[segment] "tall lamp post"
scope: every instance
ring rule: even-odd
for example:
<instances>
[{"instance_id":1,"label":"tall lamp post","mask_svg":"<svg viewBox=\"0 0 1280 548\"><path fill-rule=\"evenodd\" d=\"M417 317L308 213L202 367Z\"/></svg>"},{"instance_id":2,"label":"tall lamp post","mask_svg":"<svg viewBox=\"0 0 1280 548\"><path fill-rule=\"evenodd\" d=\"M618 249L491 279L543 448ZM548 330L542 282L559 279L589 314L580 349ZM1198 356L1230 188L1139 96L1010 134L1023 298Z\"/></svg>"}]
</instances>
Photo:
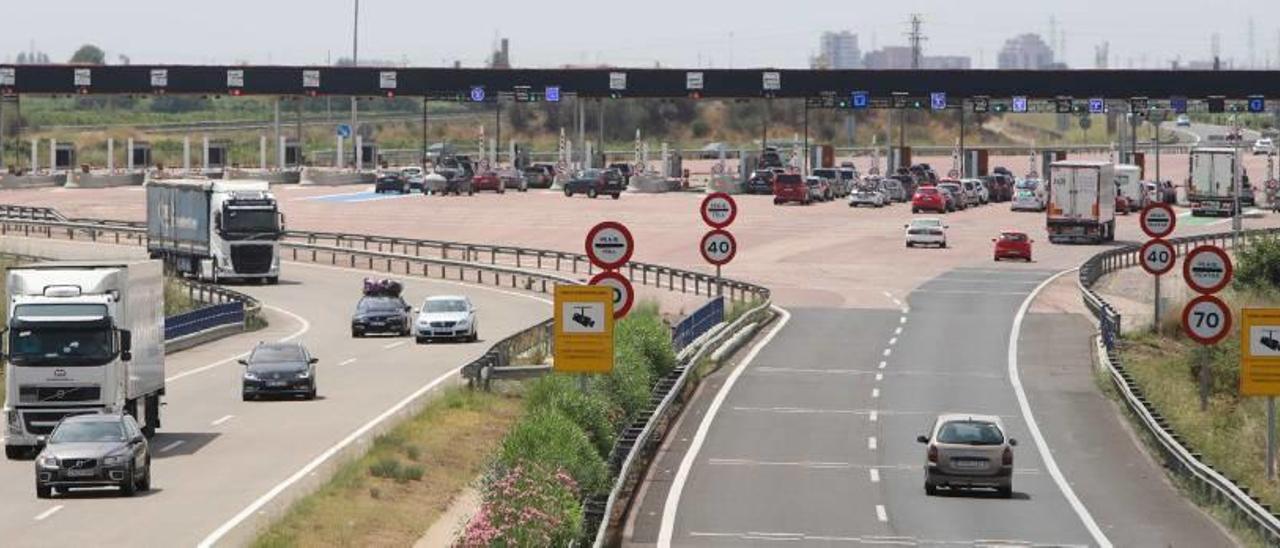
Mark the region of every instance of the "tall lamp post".
<instances>
[{"instance_id":1,"label":"tall lamp post","mask_svg":"<svg viewBox=\"0 0 1280 548\"><path fill-rule=\"evenodd\" d=\"M354 0L353 33L352 63L352 67L358 66L358 38L359 10L360 0ZM353 159L357 158L361 152L358 148L357 141L354 137L358 131L357 98L354 94L351 98L351 115L352 147L354 152ZM345 165L344 160L339 163Z\"/></svg>"}]
</instances>

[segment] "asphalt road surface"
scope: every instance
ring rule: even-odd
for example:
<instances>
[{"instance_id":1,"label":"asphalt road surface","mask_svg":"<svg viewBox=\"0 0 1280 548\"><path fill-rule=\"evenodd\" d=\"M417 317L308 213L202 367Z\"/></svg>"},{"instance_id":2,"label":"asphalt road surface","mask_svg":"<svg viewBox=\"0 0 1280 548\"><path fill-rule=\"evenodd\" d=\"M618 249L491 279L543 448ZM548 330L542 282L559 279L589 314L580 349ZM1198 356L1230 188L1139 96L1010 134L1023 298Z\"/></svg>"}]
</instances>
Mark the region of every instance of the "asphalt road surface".
<instances>
[{"instance_id":1,"label":"asphalt road surface","mask_svg":"<svg viewBox=\"0 0 1280 548\"><path fill-rule=\"evenodd\" d=\"M288 489L263 507L267 513L253 511L234 523L233 518L365 425L438 380L456 378L455 369L479 355L496 340L546 318L550 306L536 298L484 288L405 278L405 298L417 307L428 294L467 294L481 308L479 343L415 345L411 338L350 338L349 321L365 272L286 262L279 286L237 286L266 304L269 329L228 338L169 356L166 366L168 378L162 429L152 441L154 491L131 498L119 498L114 491L85 491L44 501L35 497L32 461L0 461L0 529L4 546L195 546L226 525L234 525L218 544L237 545L249 542L253 530L295 494ZM319 359L317 378L320 397L316 400L241 402L240 367L234 360L257 341L284 339L302 341ZM139 256L139 249L7 238L0 240L0 249L70 258ZM325 464L298 478L300 484L313 485L324 478ZM363 435L352 443L367 444L373 435Z\"/></svg>"}]
</instances>

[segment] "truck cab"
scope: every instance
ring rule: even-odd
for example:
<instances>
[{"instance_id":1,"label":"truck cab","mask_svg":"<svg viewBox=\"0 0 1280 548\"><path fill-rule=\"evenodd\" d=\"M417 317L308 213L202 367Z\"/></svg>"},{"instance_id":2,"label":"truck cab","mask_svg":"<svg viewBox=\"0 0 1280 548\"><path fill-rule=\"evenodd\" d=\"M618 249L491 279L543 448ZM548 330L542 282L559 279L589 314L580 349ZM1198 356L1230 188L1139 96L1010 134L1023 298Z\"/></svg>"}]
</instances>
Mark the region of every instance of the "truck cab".
<instances>
[{"instance_id":1,"label":"truck cab","mask_svg":"<svg viewBox=\"0 0 1280 548\"><path fill-rule=\"evenodd\" d=\"M207 281L234 280L259 280L274 284L280 277L279 242L284 234L284 216L266 181L240 180L179 180L147 183L148 211L148 248L153 258L165 259L178 272Z\"/></svg>"},{"instance_id":2,"label":"truck cab","mask_svg":"<svg viewBox=\"0 0 1280 548\"><path fill-rule=\"evenodd\" d=\"M48 435L63 417L87 413L132 414L150 436L160 424L160 398L164 393L164 331L162 266L158 261L124 262L51 262L12 268L7 273L7 310L4 443L7 458L20 458L38 448L41 436Z\"/></svg>"}]
</instances>

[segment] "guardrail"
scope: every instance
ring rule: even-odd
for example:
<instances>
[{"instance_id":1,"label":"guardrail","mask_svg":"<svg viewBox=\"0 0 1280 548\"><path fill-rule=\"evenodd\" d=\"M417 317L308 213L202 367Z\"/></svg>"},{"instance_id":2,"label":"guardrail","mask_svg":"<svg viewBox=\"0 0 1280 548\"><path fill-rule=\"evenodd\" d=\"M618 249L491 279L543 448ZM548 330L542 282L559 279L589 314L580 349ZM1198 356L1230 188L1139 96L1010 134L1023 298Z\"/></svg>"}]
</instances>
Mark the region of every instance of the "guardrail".
<instances>
[{"instance_id":1,"label":"guardrail","mask_svg":"<svg viewBox=\"0 0 1280 548\"><path fill-rule=\"evenodd\" d=\"M1117 310L1091 288L1104 274L1123 268L1135 267L1139 261L1137 245L1105 251L1090 258L1079 269L1079 285L1084 303L1094 315L1100 326L1099 358L1125 403L1152 437L1163 454L1168 468L1185 476L1219 501L1226 503L1253 526L1272 546L1280 542L1280 517L1258 499L1250 495L1248 489L1201 461L1199 453L1193 451L1143 395L1142 389L1125 369L1116 348L1116 341L1120 334L1121 316ZM1228 232L1170 239L1182 257L1191 247L1214 242L1225 247L1233 244L1233 234ZM1246 239L1264 235L1280 235L1280 228L1244 231L1241 237Z\"/></svg>"},{"instance_id":2,"label":"guardrail","mask_svg":"<svg viewBox=\"0 0 1280 548\"><path fill-rule=\"evenodd\" d=\"M483 355L463 367L462 374L472 388L479 386L489 390L491 380L496 378L507 379L519 379L535 377L548 373L552 367L541 362L545 360L528 360L539 362L528 364L516 364L519 358L536 351L541 353L544 357L553 355L553 320L548 319L507 337L495 344Z\"/></svg>"}]
</instances>

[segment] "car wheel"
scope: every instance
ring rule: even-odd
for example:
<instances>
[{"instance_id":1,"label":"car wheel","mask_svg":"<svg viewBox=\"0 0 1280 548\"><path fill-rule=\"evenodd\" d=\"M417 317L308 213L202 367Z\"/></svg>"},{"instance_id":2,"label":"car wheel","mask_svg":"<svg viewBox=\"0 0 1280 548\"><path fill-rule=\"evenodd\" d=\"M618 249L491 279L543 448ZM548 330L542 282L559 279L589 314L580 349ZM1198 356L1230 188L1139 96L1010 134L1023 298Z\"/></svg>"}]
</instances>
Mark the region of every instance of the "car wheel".
<instances>
[{"instance_id":1,"label":"car wheel","mask_svg":"<svg viewBox=\"0 0 1280 548\"><path fill-rule=\"evenodd\" d=\"M256 396L246 393L242 393L242 401L248 402L249 401L254 401L256 398Z\"/></svg>"},{"instance_id":2,"label":"car wheel","mask_svg":"<svg viewBox=\"0 0 1280 548\"><path fill-rule=\"evenodd\" d=\"M135 477L135 471L132 464L130 464L121 483L120 488L121 494L126 497L132 497L136 492L137 483Z\"/></svg>"},{"instance_id":3,"label":"car wheel","mask_svg":"<svg viewBox=\"0 0 1280 548\"><path fill-rule=\"evenodd\" d=\"M423 337L415 337L415 340L416 344L425 344L427 343L427 339Z\"/></svg>"},{"instance_id":4,"label":"car wheel","mask_svg":"<svg viewBox=\"0 0 1280 548\"><path fill-rule=\"evenodd\" d=\"M279 281L279 277L277 276L273 276L271 277L267 277L265 282L269 285L278 285Z\"/></svg>"},{"instance_id":5,"label":"car wheel","mask_svg":"<svg viewBox=\"0 0 1280 548\"><path fill-rule=\"evenodd\" d=\"M997 488L997 494L1002 498L1012 498L1012 494L1013 494L1011 485Z\"/></svg>"},{"instance_id":6,"label":"car wheel","mask_svg":"<svg viewBox=\"0 0 1280 548\"><path fill-rule=\"evenodd\" d=\"M6 445L5 448L5 455L8 460L18 460L27 457L30 453L28 448L22 446Z\"/></svg>"},{"instance_id":7,"label":"car wheel","mask_svg":"<svg viewBox=\"0 0 1280 548\"><path fill-rule=\"evenodd\" d=\"M317 395L317 389L315 384L313 383L309 391L304 398L307 400L315 400Z\"/></svg>"},{"instance_id":8,"label":"car wheel","mask_svg":"<svg viewBox=\"0 0 1280 548\"><path fill-rule=\"evenodd\" d=\"M587 192L587 196L592 199L593 199L597 198L598 194L597 190L594 188L590 188Z\"/></svg>"},{"instance_id":9,"label":"car wheel","mask_svg":"<svg viewBox=\"0 0 1280 548\"><path fill-rule=\"evenodd\" d=\"M469 189L467 192L468 197L469 196L473 196L474 194L474 190ZM459 194L460 196L460 193Z\"/></svg>"},{"instance_id":10,"label":"car wheel","mask_svg":"<svg viewBox=\"0 0 1280 548\"><path fill-rule=\"evenodd\" d=\"M612 199L616 200L620 198L620 194L619 193L615 193L613 194L612 195Z\"/></svg>"},{"instance_id":11,"label":"car wheel","mask_svg":"<svg viewBox=\"0 0 1280 548\"><path fill-rule=\"evenodd\" d=\"M151 461L148 455L146 462L145 468L143 476L138 485L138 490L142 492L149 492L151 489Z\"/></svg>"},{"instance_id":12,"label":"car wheel","mask_svg":"<svg viewBox=\"0 0 1280 548\"><path fill-rule=\"evenodd\" d=\"M948 246L946 241L944 241L940 243L939 247L944 249L948 247Z\"/></svg>"},{"instance_id":13,"label":"car wheel","mask_svg":"<svg viewBox=\"0 0 1280 548\"><path fill-rule=\"evenodd\" d=\"M917 214L919 213L919 209L915 207L912 208L912 212L913 214Z\"/></svg>"},{"instance_id":14,"label":"car wheel","mask_svg":"<svg viewBox=\"0 0 1280 548\"><path fill-rule=\"evenodd\" d=\"M564 195L567 197L572 197L573 193L573 192L569 187L565 187L564 190Z\"/></svg>"},{"instance_id":15,"label":"car wheel","mask_svg":"<svg viewBox=\"0 0 1280 548\"><path fill-rule=\"evenodd\" d=\"M926 481L924 485L924 489L927 496L937 496L937 487L933 483Z\"/></svg>"},{"instance_id":16,"label":"car wheel","mask_svg":"<svg viewBox=\"0 0 1280 548\"><path fill-rule=\"evenodd\" d=\"M355 338L359 338L363 337L363 333L353 329L352 332L352 337Z\"/></svg>"},{"instance_id":17,"label":"car wheel","mask_svg":"<svg viewBox=\"0 0 1280 548\"><path fill-rule=\"evenodd\" d=\"M499 188L497 192L499 194L505 194L505 189L503 188Z\"/></svg>"},{"instance_id":18,"label":"car wheel","mask_svg":"<svg viewBox=\"0 0 1280 548\"><path fill-rule=\"evenodd\" d=\"M913 242L908 241L904 244L907 248L911 248L914 247L914 246Z\"/></svg>"},{"instance_id":19,"label":"car wheel","mask_svg":"<svg viewBox=\"0 0 1280 548\"><path fill-rule=\"evenodd\" d=\"M997 255L996 254L993 258L993 259L995 262L999 262L1000 261L1000 257Z\"/></svg>"},{"instance_id":20,"label":"car wheel","mask_svg":"<svg viewBox=\"0 0 1280 548\"><path fill-rule=\"evenodd\" d=\"M48 486L39 484L37 481L36 488L36 496L41 499L46 499L51 498L52 494L52 488Z\"/></svg>"}]
</instances>

